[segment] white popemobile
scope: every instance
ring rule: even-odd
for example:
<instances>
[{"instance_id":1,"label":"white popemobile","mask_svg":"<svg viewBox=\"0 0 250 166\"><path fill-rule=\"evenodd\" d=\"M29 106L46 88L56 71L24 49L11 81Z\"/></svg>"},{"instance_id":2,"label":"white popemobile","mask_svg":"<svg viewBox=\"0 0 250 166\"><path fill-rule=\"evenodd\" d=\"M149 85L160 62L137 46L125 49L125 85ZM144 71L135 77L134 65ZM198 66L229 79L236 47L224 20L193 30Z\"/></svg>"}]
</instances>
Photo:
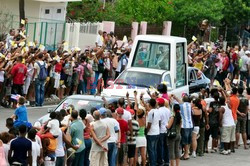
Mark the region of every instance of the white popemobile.
<instances>
[{"instance_id":1,"label":"white popemobile","mask_svg":"<svg viewBox=\"0 0 250 166\"><path fill-rule=\"evenodd\" d=\"M114 82L110 81L108 83L110 86L102 91L102 96L118 97L122 97L126 96L127 91L130 95L132 97L135 90L136 90L140 93L144 93L146 94L150 87L156 87L156 85L162 82L166 83L168 88L168 92L174 94L180 98L183 92L189 94L188 78L187 47L187 42L185 38L171 36L153 35L138 35L135 39L130 55L127 67L127 69L122 72ZM148 96L144 96L147 98Z\"/></svg>"}]
</instances>

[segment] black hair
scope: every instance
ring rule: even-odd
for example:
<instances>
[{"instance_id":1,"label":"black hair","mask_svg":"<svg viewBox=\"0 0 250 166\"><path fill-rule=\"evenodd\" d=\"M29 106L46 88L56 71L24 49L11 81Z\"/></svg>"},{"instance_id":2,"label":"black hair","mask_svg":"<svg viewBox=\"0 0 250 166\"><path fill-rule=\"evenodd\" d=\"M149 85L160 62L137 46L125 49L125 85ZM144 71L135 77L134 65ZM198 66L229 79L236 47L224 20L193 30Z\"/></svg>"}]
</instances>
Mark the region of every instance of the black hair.
<instances>
[{"instance_id":1,"label":"black hair","mask_svg":"<svg viewBox=\"0 0 250 166\"><path fill-rule=\"evenodd\" d=\"M60 112L62 117L65 117L66 115L66 110L65 109L61 109Z\"/></svg>"},{"instance_id":2,"label":"black hair","mask_svg":"<svg viewBox=\"0 0 250 166\"><path fill-rule=\"evenodd\" d=\"M42 59L43 57L43 53L39 53L38 56L39 59Z\"/></svg>"},{"instance_id":3,"label":"black hair","mask_svg":"<svg viewBox=\"0 0 250 166\"><path fill-rule=\"evenodd\" d=\"M125 101L124 98L120 98L118 101L118 105L122 107L125 105Z\"/></svg>"},{"instance_id":4,"label":"black hair","mask_svg":"<svg viewBox=\"0 0 250 166\"><path fill-rule=\"evenodd\" d=\"M236 87L233 87L232 90L232 94L237 94L237 90L238 91Z\"/></svg>"},{"instance_id":5,"label":"black hair","mask_svg":"<svg viewBox=\"0 0 250 166\"><path fill-rule=\"evenodd\" d=\"M215 92L219 92L217 91L219 90L214 88L210 90L210 93L213 98Z\"/></svg>"},{"instance_id":6,"label":"black hair","mask_svg":"<svg viewBox=\"0 0 250 166\"><path fill-rule=\"evenodd\" d=\"M174 113L175 111L176 125L180 125L181 124L181 120L180 109L180 105L179 104L175 104L173 107Z\"/></svg>"},{"instance_id":7,"label":"black hair","mask_svg":"<svg viewBox=\"0 0 250 166\"><path fill-rule=\"evenodd\" d=\"M87 112L85 109L80 109L79 111L79 115L82 119L83 120L86 118Z\"/></svg>"},{"instance_id":8,"label":"black hair","mask_svg":"<svg viewBox=\"0 0 250 166\"><path fill-rule=\"evenodd\" d=\"M223 96L219 98L219 104L221 105L225 105L225 100L226 102L225 96L224 98Z\"/></svg>"},{"instance_id":9,"label":"black hair","mask_svg":"<svg viewBox=\"0 0 250 166\"><path fill-rule=\"evenodd\" d=\"M243 94L244 90L244 88L243 87L239 87L238 90L238 92L241 96Z\"/></svg>"},{"instance_id":10,"label":"black hair","mask_svg":"<svg viewBox=\"0 0 250 166\"><path fill-rule=\"evenodd\" d=\"M167 85L163 84L159 84L157 87L157 89L159 92L163 94L163 93L167 93Z\"/></svg>"},{"instance_id":11,"label":"black hair","mask_svg":"<svg viewBox=\"0 0 250 166\"><path fill-rule=\"evenodd\" d=\"M98 108L92 107L90 111L91 115L93 116L94 111L98 110L96 109Z\"/></svg>"},{"instance_id":12,"label":"black hair","mask_svg":"<svg viewBox=\"0 0 250 166\"><path fill-rule=\"evenodd\" d=\"M63 119L62 115L58 110L56 113L56 118L59 122L60 123Z\"/></svg>"},{"instance_id":13,"label":"black hair","mask_svg":"<svg viewBox=\"0 0 250 166\"><path fill-rule=\"evenodd\" d=\"M18 129L19 129L20 134L25 134L27 132L27 128L26 125L20 125Z\"/></svg>"},{"instance_id":14,"label":"black hair","mask_svg":"<svg viewBox=\"0 0 250 166\"><path fill-rule=\"evenodd\" d=\"M37 132L34 128L31 128L28 133L28 138L31 139L35 139Z\"/></svg>"},{"instance_id":15,"label":"black hair","mask_svg":"<svg viewBox=\"0 0 250 166\"><path fill-rule=\"evenodd\" d=\"M202 109L202 106L201 101L198 97L197 99L195 99L192 101L194 105L200 109Z\"/></svg>"},{"instance_id":16,"label":"black hair","mask_svg":"<svg viewBox=\"0 0 250 166\"><path fill-rule=\"evenodd\" d=\"M156 106L156 100L154 99L150 99L149 102L148 102L151 107L155 108Z\"/></svg>"},{"instance_id":17,"label":"black hair","mask_svg":"<svg viewBox=\"0 0 250 166\"><path fill-rule=\"evenodd\" d=\"M218 101L218 100L220 96L218 92L217 91L213 93L213 98L216 100L214 101Z\"/></svg>"},{"instance_id":18,"label":"black hair","mask_svg":"<svg viewBox=\"0 0 250 166\"><path fill-rule=\"evenodd\" d=\"M74 109L71 113L71 117L74 119L77 119L78 117L78 112L75 110Z\"/></svg>"},{"instance_id":19,"label":"black hair","mask_svg":"<svg viewBox=\"0 0 250 166\"><path fill-rule=\"evenodd\" d=\"M6 121L6 126L10 127L11 129L14 125L14 122L12 118L7 118Z\"/></svg>"},{"instance_id":20,"label":"black hair","mask_svg":"<svg viewBox=\"0 0 250 166\"><path fill-rule=\"evenodd\" d=\"M50 113L50 117L51 119L55 119L57 116L56 112L54 111Z\"/></svg>"}]
</instances>

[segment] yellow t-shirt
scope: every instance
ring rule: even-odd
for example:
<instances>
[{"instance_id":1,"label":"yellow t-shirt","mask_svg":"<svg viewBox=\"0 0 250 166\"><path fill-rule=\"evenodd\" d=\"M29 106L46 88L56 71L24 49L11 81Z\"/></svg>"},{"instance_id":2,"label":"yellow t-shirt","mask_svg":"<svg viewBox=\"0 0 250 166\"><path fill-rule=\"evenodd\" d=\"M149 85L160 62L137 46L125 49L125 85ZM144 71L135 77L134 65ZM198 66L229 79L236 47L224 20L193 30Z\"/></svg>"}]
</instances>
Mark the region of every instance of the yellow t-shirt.
<instances>
[{"instance_id":1,"label":"yellow t-shirt","mask_svg":"<svg viewBox=\"0 0 250 166\"><path fill-rule=\"evenodd\" d=\"M194 67L198 68L200 70L204 69L203 68L203 62L202 61L200 62L196 62L194 65Z\"/></svg>"}]
</instances>

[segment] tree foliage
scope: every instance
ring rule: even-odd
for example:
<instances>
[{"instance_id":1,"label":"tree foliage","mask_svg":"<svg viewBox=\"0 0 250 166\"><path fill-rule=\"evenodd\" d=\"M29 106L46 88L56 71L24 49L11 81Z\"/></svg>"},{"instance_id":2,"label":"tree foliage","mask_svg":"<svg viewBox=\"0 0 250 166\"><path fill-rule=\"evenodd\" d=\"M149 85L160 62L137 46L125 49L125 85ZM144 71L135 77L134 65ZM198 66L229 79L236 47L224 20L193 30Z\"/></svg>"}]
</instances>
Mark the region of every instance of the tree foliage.
<instances>
[{"instance_id":1,"label":"tree foliage","mask_svg":"<svg viewBox=\"0 0 250 166\"><path fill-rule=\"evenodd\" d=\"M117 0L113 3L106 2L105 9L102 2L98 0L82 0L82 2L75 2L69 3L68 10L68 17L80 21L88 21L92 22L105 20L108 21L114 21L118 24L129 24L133 21L146 21L150 24L162 24L163 21L170 20L179 24L184 24L191 27L197 26L198 22L204 19L208 19L211 23L219 25L223 20L223 23L228 24L241 23L246 21L249 17L249 5L247 5L248 0L180 0Z\"/></svg>"}]
</instances>

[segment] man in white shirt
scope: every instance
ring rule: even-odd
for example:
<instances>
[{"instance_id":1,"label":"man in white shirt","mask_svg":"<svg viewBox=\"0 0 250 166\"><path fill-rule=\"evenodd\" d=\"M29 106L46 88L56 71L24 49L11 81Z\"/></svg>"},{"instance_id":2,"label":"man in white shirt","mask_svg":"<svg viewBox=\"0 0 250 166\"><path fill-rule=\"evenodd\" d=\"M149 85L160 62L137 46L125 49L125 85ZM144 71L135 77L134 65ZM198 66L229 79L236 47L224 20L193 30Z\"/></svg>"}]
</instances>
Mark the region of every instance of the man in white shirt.
<instances>
[{"instance_id":1,"label":"man in white shirt","mask_svg":"<svg viewBox=\"0 0 250 166\"><path fill-rule=\"evenodd\" d=\"M96 44L96 47L102 47L103 45L103 37L102 36L103 32L100 30L99 29L98 33L95 44Z\"/></svg>"},{"instance_id":2,"label":"man in white shirt","mask_svg":"<svg viewBox=\"0 0 250 166\"><path fill-rule=\"evenodd\" d=\"M159 141L157 147L157 161L158 165L167 164L168 166L169 162L169 155L167 143L167 129L166 127L171 116L171 113L169 109L165 107L165 102L164 98L157 98L157 102L158 106L159 106L158 111L160 114L161 125L160 126L160 136Z\"/></svg>"},{"instance_id":3,"label":"man in white shirt","mask_svg":"<svg viewBox=\"0 0 250 166\"><path fill-rule=\"evenodd\" d=\"M107 110L105 108L101 108L100 107L99 112L101 116L101 121L105 123L108 127L110 132L110 137L107 141L108 145L108 160L109 166L115 166L116 164L117 152L117 148L118 148L120 143L118 141L118 137L120 137L120 129L118 121L113 118L107 117ZM110 111L110 114L112 117L111 113Z\"/></svg>"},{"instance_id":4,"label":"man in white shirt","mask_svg":"<svg viewBox=\"0 0 250 166\"><path fill-rule=\"evenodd\" d=\"M160 125L161 123L160 118L160 113L158 109L156 109L156 100L154 99L150 99L148 104L149 106L148 110L149 110L147 118L147 128L146 126L147 132L147 137L146 135L147 141L147 149L149 158L149 162L151 166L155 166L157 163L157 144L159 139L160 131Z\"/></svg>"}]
</instances>

